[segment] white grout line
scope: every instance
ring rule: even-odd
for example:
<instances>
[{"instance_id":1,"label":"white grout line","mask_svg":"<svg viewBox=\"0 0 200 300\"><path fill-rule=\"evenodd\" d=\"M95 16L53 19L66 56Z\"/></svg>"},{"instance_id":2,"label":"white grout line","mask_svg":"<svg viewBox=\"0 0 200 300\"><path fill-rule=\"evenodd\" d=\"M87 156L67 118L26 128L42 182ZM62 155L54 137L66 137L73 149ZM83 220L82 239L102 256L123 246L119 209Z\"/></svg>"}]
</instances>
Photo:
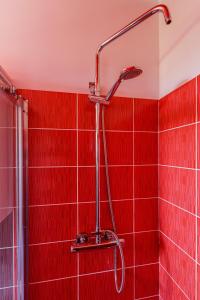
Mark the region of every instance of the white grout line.
<instances>
[{"instance_id":1,"label":"white grout line","mask_svg":"<svg viewBox=\"0 0 200 300\"><path fill-rule=\"evenodd\" d=\"M30 166L30 164L28 168L31 169L50 169L65 168L77 168L77 166L75 165L67 165L59 166L61 165L54 166L56 165L48 166ZM87 166L88 167L95 167L93 166ZM87 167L85 166L83 166L83 167Z\"/></svg>"},{"instance_id":2,"label":"white grout line","mask_svg":"<svg viewBox=\"0 0 200 300\"><path fill-rule=\"evenodd\" d=\"M159 164L159 166L164 167L173 168L177 169L192 170L197 171L195 170L200 170L200 169L193 168L181 166L173 165Z\"/></svg>"},{"instance_id":3,"label":"white grout line","mask_svg":"<svg viewBox=\"0 0 200 300\"><path fill-rule=\"evenodd\" d=\"M58 206L62 206L73 205L77 205L77 203L75 202L68 202L64 203L56 203L42 204L33 205L29 205L29 208L40 207L45 207Z\"/></svg>"},{"instance_id":4,"label":"white grout line","mask_svg":"<svg viewBox=\"0 0 200 300\"><path fill-rule=\"evenodd\" d=\"M135 265L135 268L146 267L146 266L159 265L158 261L156 262L145 264Z\"/></svg>"},{"instance_id":5,"label":"white grout line","mask_svg":"<svg viewBox=\"0 0 200 300\"><path fill-rule=\"evenodd\" d=\"M29 208L36 207L56 206L69 205L76 205L77 202L76 201L73 201L69 202L54 203L42 204L35 204L29 205ZM132 201L149 200L155 199L155 200L159 198L157 196L153 196L151 197L145 197L130 199L132 198L122 199L114 199L112 200L113 202ZM93 201L79 201L79 205L82 204L93 204L97 202ZM15 206L9 206L7 207L0 207L0 210L9 209L14 209L19 207ZM105 200L101 200L101 203L108 202Z\"/></svg>"},{"instance_id":6,"label":"white grout line","mask_svg":"<svg viewBox=\"0 0 200 300\"><path fill-rule=\"evenodd\" d=\"M158 196L154 196L150 197L146 197L134 198L134 200L141 200L154 199L158 199Z\"/></svg>"},{"instance_id":7,"label":"white grout line","mask_svg":"<svg viewBox=\"0 0 200 300\"><path fill-rule=\"evenodd\" d=\"M107 166L109 167L151 167L158 166L158 164L156 163L154 164L135 164L137 165L129 164L111 164ZM58 168L77 168L77 167L76 165L67 165L63 166L29 166L29 169L48 169L53 168L51 169ZM79 165L78 168L95 168L95 165ZM101 164L100 167L105 167L105 165Z\"/></svg>"},{"instance_id":8,"label":"white grout line","mask_svg":"<svg viewBox=\"0 0 200 300\"><path fill-rule=\"evenodd\" d=\"M151 134L163 133L191 126L195 125L196 123L199 124L200 122L200 121L196 121L198 122L193 122L188 124L184 124L179 126L168 128L163 130L155 131L149 130L151 131L145 130L127 130L119 129L121 130L115 129L106 129L106 132L121 133L133 133L131 132L138 133L153 133ZM33 130L52 131L76 131L77 129L75 128L53 128L55 127L50 128L46 128L42 127L40 128L30 127L29 130ZM78 131L85 132L95 132L95 129L79 128L78 129ZM0 127L0 129L15 129L15 127ZM100 132L102 132L102 129L100 129Z\"/></svg>"},{"instance_id":9,"label":"white grout line","mask_svg":"<svg viewBox=\"0 0 200 300\"><path fill-rule=\"evenodd\" d=\"M0 290L4 290L12 288L12 289L15 288L20 287L17 285L14 285L10 286L0 287ZM3 300L3 299L2 298L2 300Z\"/></svg>"},{"instance_id":10,"label":"white grout line","mask_svg":"<svg viewBox=\"0 0 200 300\"><path fill-rule=\"evenodd\" d=\"M134 234L139 234L146 233L155 232L159 232L159 229L151 229L153 230L141 231L136 231L132 233Z\"/></svg>"},{"instance_id":11,"label":"white grout line","mask_svg":"<svg viewBox=\"0 0 200 300\"><path fill-rule=\"evenodd\" d=\"M28 245L29 247L34 246L46 245L53 244L65 243L74 242L75 238L74 236L74 239L70 240L61 240L55 241L45 242L35 243L31 243Z\"/></svg>"},{"instance_id":12,"label":"white grout line","mask_svg":"<svg viewBox=\"0 0 200 300\"><path fill-rule=\"evenodd\" d=\"M77 275L79 276L75 275L69 276L58 278L47 280L40 281L36 282L31 282L28 284L32 285L51 282L62 280L80 277L84 277L89 276L102 274L112 272L115 270L113 269L107 269L109 270L97 271L98 272L84 273ZM147 267L153 265L158 265L158 262L154 263L144 264L143 265L131 266L125 267L125 269L133 269L139 267ZM119 270L121 270L121 268L116 269Z\"/></svg>"},{"instance_id":13,"label":"white grout line","mask_svg":"<svg viewBox=\"0 0 200 300\"><path fill-rule=\"evenodd\" d=\"M3 210L4 210L7 209L5 210L11 209L15 209L20 207L18 206L11 206L5 207L7 206L3 207L0 207L0 211Z\"/></svg>"},{"instance_id":14,"label":"white grout line","mask_svg":"<svg viewBox=\"0 0 200 300\"><path fill-rule=\"evenodd\" d=\"M146 297L138 298L134 299L136 300L145 300L146 298L146 300L150 299L154 297L159 297L159 295L157 294L149 296Z\"/></svg>"},{"instance_id":15,"label":"white grout line","mask_svg":"<svg viewBox=\"0 0 200 300\"><path fill-rule=\"evenodd\" d=\"M77 130L81 132L95 132L95 129L91 129L77 128L79 129L73 128L29 128L29 130L34 130L51 131L72 131L76 132ZM108 129L104 130L107 132L120 133L144 133L155 134L158 132L154 131L149 131L139 130L135 131L131 130L119 130L111 129L113 130ZM100 132L102 132L102 129L100 129ZM1 130L1 126L0 128ZM78 95L77 96L78 98Z\"/></svg>"},{"instance_id":16,"label":"white grout line","mask_svg":"<svg viewBox=\"0 0 200 300\"><path fill-rule=\"evenodd\" d=\"M175 242L168 236L162 231L159 232L162 234L174 245L182 252L190 259L195 263L196 263L196 260L189 254L183 249Z\"/></svg>"},{"instance_id":17,"label":"white grout line","mask_svg":"<svg viewBox=\"0 0 200 300\"><path fill-rule=\"evenodd\" d=\"M39 282L29 282L29 285L33 285L45 283L49 283L57 281L59 281L69 279L76 278L79 276L74 275L72 276L64 277L51 279L47 280L37 281Z\"/></svg>"},{"instance_id":18,"label":"white grout line","mask_svg":"<svg viewBox=\"0 0 200 300\"><path fill-rule=\"evenodd\" d=\"M0 129L16 129L16 127L11 127L13 126L9 127L4 127L0 126Z\"/></svg>"},{"instance_id":19,"label":"white grout line","mask_svg":"<svg viewBox=\"0 0 200 300\"><path fill-rule=\"evenodd\" d=\"M181 125L176 127L170 128L163 130L159 131L159 133L163 133L174 130L183 128L195 125L196 123L197 122L192 122L192 123Z\"/></svg>"},{"instance_id":20,"label":"white grout line","mask_svg":"<svg viewBox=\"0 0 200 300\"><path fill-rule=\"evenodd\" d=\"M191 300L179 285L175 280L168 272L163 266L160 262L160 266L166 273L171 279L173 282L184 295L188 300Z\"/></svg>"},{"instance_id":21,"label":"white grout line","mask_svg":"<svg viewBox=\"0 0 200 300\"><path fill-rule=\"evenodd\" d=\"M18 167L14 166L0 166L0 170L7 170L7 169L9 170L12 169L10 170L15 169Z\"/></svg>"},{"instance_id":22,"label":"white grout line","mask_svg":"<svg viewBox=\"0 0 200 300\"><path fill-rule=\"evenodd\" d=\"M155 166L164 167L173 168L177 169L192 170L200 170L200 168L195 169L197 168L186 167L182 166L174 165L160 164L157 163L153 164L138 164L134 165L132 164L120 165L122 164L108 165L108 166L112 168L120 167L157 167ZM58 166L51 165L53 166L29 166L29 169L48 169L65 168L75 168L78 166L74 165L68 165L62 166L56 165ZM77 167L82 168L95 168L95 165L80 165ZM14 169L17 167L0 167L0 169ZM104 167L106 166L101 164L100 167Z\"/></svg>"},{"instance_id":23,"label":"white grout line","mask_svg":"<svg viewBox=\"0 0 200 300\"><path fill-rule=\"evenodd\" d=\"M78 205L84 204L94 204L97 202L93 201L80 201L80 202L75 202L57 203L41 204L33 205L29 205L29 208L36 207L41 207L58 206L73 205L77 205L77 204L78 203ZM115 199L117 200L113 200L113 202L122 202L135 201L132 199ZM99 202L103 203L107 203L107 201L105 200L103 200ZM78 174L78 171L77 172Z\"/></svg>"},{"instance_id":24,"label":"white grout line","mask_svg":"<svg viewBox=\"0 0 200 300\"><path fill-rule=\"evenodd\" d=\"M1 250L12 249L16 249L20 247L18 246L13 246L15 245L12 246L0 247L0 252Z\"/></svg>"},{"instance_id":25,"label":"white grout line","mask_svg":"<svg viewBox=\"0 0 200 300\"><path fill-rule=\"evenodd\" d=\"M185 212L186 213L187 213L193 216L193 217L197 217L197 218L199 217L195 214L177 205L161 197L159 197L159 199L169 204L170 205L175 207Z\"/></svg>"}]
</instances>

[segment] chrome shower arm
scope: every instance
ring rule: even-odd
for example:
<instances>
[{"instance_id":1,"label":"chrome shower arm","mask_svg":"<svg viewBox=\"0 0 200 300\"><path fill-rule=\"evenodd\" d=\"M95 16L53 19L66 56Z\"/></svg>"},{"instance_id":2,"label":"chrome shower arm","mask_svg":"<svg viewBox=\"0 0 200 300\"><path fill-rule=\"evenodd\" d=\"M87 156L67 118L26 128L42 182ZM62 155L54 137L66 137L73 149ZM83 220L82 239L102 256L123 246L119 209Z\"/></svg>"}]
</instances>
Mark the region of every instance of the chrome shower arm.
<instances>
[{"instance_id":1,"label":"chrome shower arm","mask_svg":"<svg viewBox=\"0 0 200 300\"><path fill-rule=\"evenodd\" d=\"M168 9L166 5L164 5L160 4L155 6L149 10L147 11L137 18L121 29L106 40L98 47L96 55L96 65L95 84L95 94L99 96L100 94L100 67L99 69L100 63L100 54L103 48L133 28L138 25L142 22L156 13L159 12L163 13L165 20L166 24L170 24L171 22L171 17Z\"/></svg>"}]
</instances>

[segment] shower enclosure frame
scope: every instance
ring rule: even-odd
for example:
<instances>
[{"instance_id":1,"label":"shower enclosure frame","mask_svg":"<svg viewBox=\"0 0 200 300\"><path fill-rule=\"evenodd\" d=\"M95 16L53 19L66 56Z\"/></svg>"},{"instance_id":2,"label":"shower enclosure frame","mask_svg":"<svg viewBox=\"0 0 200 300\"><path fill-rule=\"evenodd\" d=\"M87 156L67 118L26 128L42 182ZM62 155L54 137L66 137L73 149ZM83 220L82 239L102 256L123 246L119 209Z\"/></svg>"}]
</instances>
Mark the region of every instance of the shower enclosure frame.
<instances>
[{"instance_id":1,"label":"shower enclosure frame","mask_svg":"<svg viewBox=\"0 0 200 300\"><path fill-rule=\"evenodd\" d=\"M0 65L0 88L6 93L10 95L9 99L15 107L15 169L15 195L16 222L15 220L16 228L16 247L14 247L14 257L17 257L17 266L15 270L15 263L13 266L13 278L14 282L13 287L17 289L17 291L12 293L14 293L14 300L16 296L18 298L15 300L21 300L28 299L27 289L28 285L28 246L28 213L27 209L28 193L28 101L24 99L16 93L16 89L11 80L7 74Z\"/></svg>"}]
</instances>

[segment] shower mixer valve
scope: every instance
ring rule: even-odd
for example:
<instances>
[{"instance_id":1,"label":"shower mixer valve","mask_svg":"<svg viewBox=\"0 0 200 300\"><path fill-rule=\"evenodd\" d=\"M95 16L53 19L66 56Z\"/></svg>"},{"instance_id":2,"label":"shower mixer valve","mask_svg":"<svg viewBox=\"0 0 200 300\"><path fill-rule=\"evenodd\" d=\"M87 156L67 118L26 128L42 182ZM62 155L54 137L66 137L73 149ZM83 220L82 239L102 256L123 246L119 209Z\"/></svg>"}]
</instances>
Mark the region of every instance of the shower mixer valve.
<instances>
[{"instance_id":1,"label":"shower mixer valve","mask_svg":"<svg viewBox=\"0 0 200 300\"><path fill-rule=\"evenodd\" d=\"M118 241L117 240L113 238L112 234L110 234L110 230L103 230L99 232L93 232L89 234L84 232L78 234L72 246L71 247L71 252L78 252L84 250L88 250L104 248L108 248L112 247L117 246ZM119 239L119 242L123 244L125 243L124 239ZM96 241L99 240L99 242ZM98 236L98 240L97 238Z\"/></svg>"}]
</instances>

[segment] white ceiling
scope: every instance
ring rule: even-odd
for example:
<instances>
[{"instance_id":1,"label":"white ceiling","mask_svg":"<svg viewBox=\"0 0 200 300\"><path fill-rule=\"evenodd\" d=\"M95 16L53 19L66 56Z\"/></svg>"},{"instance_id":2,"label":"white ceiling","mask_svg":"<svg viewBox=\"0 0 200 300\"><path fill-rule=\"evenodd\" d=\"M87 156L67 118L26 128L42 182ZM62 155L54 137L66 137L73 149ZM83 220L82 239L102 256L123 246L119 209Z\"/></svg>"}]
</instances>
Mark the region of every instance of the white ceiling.
<instances>
[{"instance_id":1,"label":"white ceiling","mask_svg":"<svg viewBox=\"0 0 200 300\"><path fill-rule=\"evenodd\" d=\"M172 24L169 26L164 26L163 22L160 22L159 31L159 76L160 98L194 77L200 74L200 0L163 0L162 2L168 6L172 16Z\"/></svg>"},{"instance_id":2,"label":"white ceiling","mask_svg":"<svg viewBox=\"0 0 200 300\"><path fill-rule=\"evenodd\" d=\"M1 38L0 49L0 63L10 76L17 88L23 88L88 93L88 82L94 80L95 54L98 44L117 31L152 6L157 4L157 1L149 0L77 0L5 0L0 11L0 34ZM107 91L112 85L118 76L121 69L125 66L134 65L141 67L144 72L140 77L123 83L118 91L118 95L149 98L158 98L159 94L158 65L158 17L154 16L104 49L102 53L101 70L103 92Z\"/></svg>"}]
</instances>

